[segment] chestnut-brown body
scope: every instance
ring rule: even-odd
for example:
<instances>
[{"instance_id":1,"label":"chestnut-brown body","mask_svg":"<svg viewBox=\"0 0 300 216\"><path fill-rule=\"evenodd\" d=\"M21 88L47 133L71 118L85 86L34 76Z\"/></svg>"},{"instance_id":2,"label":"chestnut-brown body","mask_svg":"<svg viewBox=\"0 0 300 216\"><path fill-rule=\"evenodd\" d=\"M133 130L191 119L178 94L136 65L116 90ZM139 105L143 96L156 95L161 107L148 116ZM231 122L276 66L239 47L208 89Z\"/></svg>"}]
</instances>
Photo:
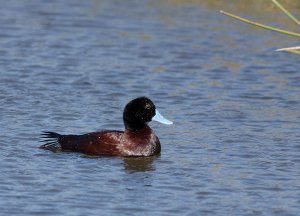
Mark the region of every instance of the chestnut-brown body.
<instances>
[{"instance_id":1,"label":"chestnut-brown body","mask_svg":"<svg viewBox=\"0 0 300 216\"><path fill-rule=\"evenodd\" d=\"M159 140L153 132L150 127L146 125L145 127L137 131L124 130L126 132L116 131L104 131L94 132L82 135L57 135L57 142L59 143L61 150L79 152L90 155L96 155L119 156L150 156L154 155L159 154L161 149Z\"/></svg>"}]
</instances>

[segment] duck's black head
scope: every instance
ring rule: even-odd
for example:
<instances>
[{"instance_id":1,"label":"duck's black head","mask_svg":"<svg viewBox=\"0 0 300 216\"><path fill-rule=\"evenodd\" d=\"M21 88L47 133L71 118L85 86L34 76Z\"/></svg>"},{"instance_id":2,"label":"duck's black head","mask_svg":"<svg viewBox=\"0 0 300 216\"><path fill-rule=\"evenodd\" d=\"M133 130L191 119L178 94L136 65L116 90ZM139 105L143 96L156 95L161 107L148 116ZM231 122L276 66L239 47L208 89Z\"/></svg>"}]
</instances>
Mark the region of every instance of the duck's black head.
<instances>
[{"instance_id":1,"label":"duck's black head","mask_svg":"<svg viewBox=\"0 0 300 216\"><path fill-rule=\"evenodd\" d=\"M142 128L149 122L150 122L155 115L156 113L156 109L154 104L151 100L146 97L139 97L131 101L125 106L123 114L123 119L125 126L126 129L133 130L138 130Z\"/></svg>"}]
</instances>

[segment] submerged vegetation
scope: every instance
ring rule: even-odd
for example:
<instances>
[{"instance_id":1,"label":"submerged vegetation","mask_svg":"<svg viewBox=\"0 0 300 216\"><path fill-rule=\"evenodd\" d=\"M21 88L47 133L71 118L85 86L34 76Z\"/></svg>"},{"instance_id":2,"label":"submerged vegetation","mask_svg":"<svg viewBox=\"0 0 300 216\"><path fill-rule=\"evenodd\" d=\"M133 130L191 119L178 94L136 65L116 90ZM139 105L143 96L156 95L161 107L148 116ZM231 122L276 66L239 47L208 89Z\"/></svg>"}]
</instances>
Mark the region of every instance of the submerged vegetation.
<instances>
[{"instance_id":1,"label":"submerged vegetation","mask_svg":"<svg viewBox=\"0 0 300 216\"><path fill-rule=\"evenodd\" d=\"M300 38L300 33L298 33L281 29L282 28L277 28L266 25L256 22L249 20L233 14L221 10L220 12L225 15L241 21L258 27L270 30L281 33L287 35ZM300 20L299 20L295 17L285 8L276 0L272 0L273 3L281 10L295 23L300 26ZM284 51L300 54L300 46L295 46L297 47L291 47L278 49L275 51Z\"/></svg>"}]
</instances>

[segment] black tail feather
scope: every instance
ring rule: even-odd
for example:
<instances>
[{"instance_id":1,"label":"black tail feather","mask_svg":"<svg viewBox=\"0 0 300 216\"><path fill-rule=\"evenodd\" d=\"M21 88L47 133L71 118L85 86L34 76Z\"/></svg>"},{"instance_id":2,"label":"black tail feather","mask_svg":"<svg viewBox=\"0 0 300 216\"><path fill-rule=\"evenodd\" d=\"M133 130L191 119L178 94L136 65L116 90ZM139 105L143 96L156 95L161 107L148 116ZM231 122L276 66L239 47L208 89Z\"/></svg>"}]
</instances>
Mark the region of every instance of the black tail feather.
<instances>
[{"instance_id":1,"label":"black tail feather","mask_svg":"<svg viewBox=\"0 0 300 216\"><path fill-rule=\"evenodd\" d=\"M43 139L44 138L58 138L62 136L62 135L59 134L54 132L44 131L43 131L41 135Z\"/></svg>"},{"instance_id":2,"label":"black tail feather","mask_svg":"<svg viewBox=\"0 0 300 216\"><path fill-rule=\"evenodd\" d=\"M59 142L59 139L62 135L59 134L54 132L45 131L41 133L41 138L40 142L46 143L39 147L40 148L56 152L57 151L61 150L61 146Z\"/></svg>"}]
</instances>

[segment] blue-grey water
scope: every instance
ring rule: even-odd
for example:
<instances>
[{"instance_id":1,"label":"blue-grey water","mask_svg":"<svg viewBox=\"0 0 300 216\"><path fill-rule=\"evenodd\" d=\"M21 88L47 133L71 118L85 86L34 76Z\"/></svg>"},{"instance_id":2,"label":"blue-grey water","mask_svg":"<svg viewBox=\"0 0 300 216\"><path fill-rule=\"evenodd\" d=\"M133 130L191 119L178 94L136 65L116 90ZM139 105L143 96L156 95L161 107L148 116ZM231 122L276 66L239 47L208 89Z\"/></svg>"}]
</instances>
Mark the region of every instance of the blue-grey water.
<instances>
[{"instance_id":1,"label":"blue-grey water","mask_svg":"<svg viewBox=\"0 0 300 216\"><path fill-rule=\"evenodd\" d=\"M273 52L278 48L300 44L298 40L263 30L259 30L223 16L217 11L227 8L207 7L203 4L182 4L170 1L72 1L1 1L0 14L0 153L0 215L201 215L300 215L300 89L299 56L287 53ZM79 134L104 129L123 129L122 116L123 107L129 100L142 95L150 97L164 116L175 122L173 126L150 123L162 143L161 156L149 158L130 158L90 157L77 153L53 152L39 149L39 136L42 131ZM244 15L273 25L277 25L271 14L259 15L254 9ZM231 7L229 8L240 15L245 13ZM274 16L285 17L278 11Z\"/></svg>"}]
</instances>

